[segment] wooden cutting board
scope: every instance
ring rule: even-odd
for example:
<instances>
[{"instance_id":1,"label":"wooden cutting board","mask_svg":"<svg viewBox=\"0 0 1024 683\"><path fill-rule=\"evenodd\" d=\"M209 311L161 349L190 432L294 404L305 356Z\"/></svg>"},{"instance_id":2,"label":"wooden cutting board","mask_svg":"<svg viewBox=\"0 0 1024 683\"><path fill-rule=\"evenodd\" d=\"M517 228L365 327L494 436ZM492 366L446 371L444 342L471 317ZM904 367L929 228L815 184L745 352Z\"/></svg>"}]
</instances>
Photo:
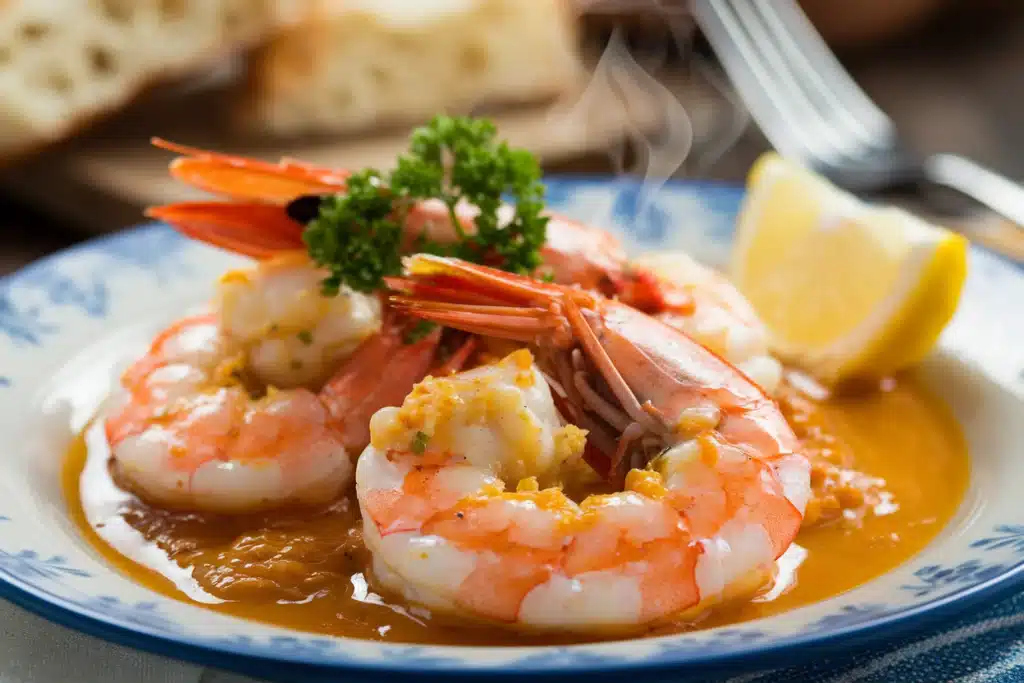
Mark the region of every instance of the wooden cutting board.
<instances>
[{"instance_id":1,"label":"wooden cutting board","mask_svg":"<svg viewBox=\"0 0 1024 683\"><path fill-rule=\"evenodd\" d=\"M0 173L0 185L9 192L44 207L77 228L103 232L143 221L141 210L148 205L202 198L201 194L169 178L166 165L174 156L149 144L150 137L158 136L189 145L271 160L286 156L338 168L389 167L399 152L406 150L408 129L342 138L280 142L240 137L231 126L230 91L213 90L159 98L138 104L128 113L30 161ZM652 83L619 78L594 79L586 89L544 106L487 112L512 145L531 149L546 165L621 147L625 140L643 147L670 117L679 117L682 102L696 138L713 127L723 102L712 89L679 75L663 89L650 87Z\"/></svg>"}]
</instances>

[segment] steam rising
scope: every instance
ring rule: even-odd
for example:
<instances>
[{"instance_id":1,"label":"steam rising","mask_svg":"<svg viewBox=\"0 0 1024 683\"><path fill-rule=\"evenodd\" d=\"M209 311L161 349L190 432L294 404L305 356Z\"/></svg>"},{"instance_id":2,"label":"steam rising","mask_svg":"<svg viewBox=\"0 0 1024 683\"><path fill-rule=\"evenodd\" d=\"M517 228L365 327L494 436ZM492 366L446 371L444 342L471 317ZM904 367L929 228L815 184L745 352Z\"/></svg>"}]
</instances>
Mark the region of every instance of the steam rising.
<instances>
[{"instance_id":1,"label":"steam rising","mask_svg":"<svg viewBox=\"0 0 1024 683\"><path fill-rule=\"evenodd\" d=\"M643 178L643 189L635 207L636 214L642 216L666 181L686 166L699 173L705 172L736 144L749 122L749 117L735 92L716 68L691 55L692 21L680 2L671 0L576 0L583 11L612 14L641 11L656 17L658 22L671 30L663 45L645 44L636 56L631 52L621 25L615 29L594 69L588 85L571 107L571 114L566 120L591 121L607 115L609 106L618 107L628 124L623 139L607 150L616 174ZM679 69L665 69L673 45L687 59L688 74L682 77ZM651 125L651 118L638 115L639 101L656 112L655 125ZM603 216L608 207L594 207L596 213Z\"/></svg>"},{"instance_id":2,"label":"steam rising","mask_svg":"<svg viewBox=\"0 0 1024 683\"><path fill-rule=\"evenodd\" d=\"M694 166L694 170L699 174L703 173L716 163L739 142L751 120L749 112L741 100L737 91L733 88L724 74L717 68L701 59L693 58L690 65L724 101L724 107L720 107L716 119L722 123L722 128L704 138L702 151Z\"/></svg>"},{"instance_id":3,"label":"steam rising","mask_svg":"<svg viewBox=\"0 0 1024 683\"><path fill-rule=\"evenodd\" d=\"M684 172L703 176L739 141L750 119L738 96L717 67L692 54L693 21L680 0L575 0L586 12L618 19L623 13L644 15L640 45L632 51L622 23L616 24L585 89L574 99L558 103L547 121L550 134L557 139L580 139L579 128L621 131L625 134L606 151L614 169L623 180L622 192L589 191L586 186L575 186L572 200L574 217L600 227L629 224L630 229L622 235L627 251L644 251L655 245L660 249L679 249L714 267L724 267L729 259L728 244L721 240L708 240L706 234L727 228L735 218L717 204L687 193L667 193L662 190L669 179ZM639 187L625 177L643 179ZM681 58L668 62L674 50Z\"/></svg>"},{"instance_id":4,"label":"steam rising","mask_svg":"<svg viewBox=\"0 0 1024 683\"><path fill-rule=\"evenodd\" d=\"M606 107L608 102L614 102L628 113L633 102L650 101L659 113L660 125L654 130L638 125L636 117L623 117L628 121L625 138L607 150L617 173L642 176L646 187L655 192L663 185L666 179L679 170L689 155L694 139L694 128L687 110L670 90L651 75L632 56L620 29L616 29L594 70L590 82L574 106L574 110L582 110L588 114L599 114L595 110L596 106ZM627 152L632 147L635 157L631 168L626 167Z\"/></svg>"}]
</instances>

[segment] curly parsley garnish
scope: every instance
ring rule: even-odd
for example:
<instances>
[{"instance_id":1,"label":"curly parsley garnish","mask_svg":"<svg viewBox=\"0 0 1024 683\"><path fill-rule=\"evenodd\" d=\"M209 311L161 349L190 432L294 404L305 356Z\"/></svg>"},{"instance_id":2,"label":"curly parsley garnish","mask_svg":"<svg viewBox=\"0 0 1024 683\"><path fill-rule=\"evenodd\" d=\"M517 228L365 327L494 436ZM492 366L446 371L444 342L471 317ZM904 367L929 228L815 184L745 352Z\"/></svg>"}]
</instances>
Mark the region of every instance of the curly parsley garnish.
<instances>
[{"instance_id":1,"label":"curly parsley garnish","mask_svg":"<svg viewBox=\"0 0 1024 683\"><path fill-rule=\"evenodd\" d=\"M371 292L381 287L385 276L398 274L401 270L400 248L402 241L401 225L394 217L394 202L390 192L384 188L381 173L371 169L353 174L347 181L347 194L324 197L321 202L318 216L306 226L303 237L312 258L320 265L330 270L330 275L323 283L324 294L335 295L343 284L361 292Z\"/></svg>"},{"instance_id":2,"label":"curly parsley garnish","mask_svg":"<svg viewBox=\"0 0 1024 683\"><path fill-rule=\"evenodd\" d=\"M497 131L492 122L482 119L440 116L413 133L409 153L399 157L395 170L388 175L369 168L348 178L346 193L323 199L317 216L307 226L303 236L312 258L331 272L324 284L325 293L334 294L344 284L358 291L369 292L382 288L384 277L401 274L402 225L409 210L418 200L439 199L446 205L459 237L454 244L441 245L422 240L417 245L419 251L452 256L522 274L532 273L540 264L540 250L546 239L547 218L542 215L544 194L539 164L529 152L509 148L507 144L496 140ZM475 219L475 234L465 234L456 216L456 205L465 201L480 210ZM508 195L515 207L513 217L503 224L498 216L504 195Z\"/></svg>"}]
</instances>

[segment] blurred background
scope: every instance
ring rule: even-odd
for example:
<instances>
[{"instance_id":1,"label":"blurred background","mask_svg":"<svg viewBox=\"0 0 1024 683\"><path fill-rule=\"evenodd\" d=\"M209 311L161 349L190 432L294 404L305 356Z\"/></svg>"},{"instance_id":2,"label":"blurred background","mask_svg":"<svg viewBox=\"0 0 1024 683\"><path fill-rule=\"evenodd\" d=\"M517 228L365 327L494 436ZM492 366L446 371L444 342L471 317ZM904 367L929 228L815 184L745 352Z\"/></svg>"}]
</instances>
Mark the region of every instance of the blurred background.
<instances>
[{"instance_id":1,"label":"blurred background","mask_svg":"<svg viewBox=\"0 0 1024 683\"><path fill-rule=\"evenodd\" d=\"M409 129L438 112L487 114L495 119L506 138L539 154L548 172L636 174L656 181L675 176L742 181L751 162L767 146L690 18L687 2L670 0L50 0L9 0L0 7L0 275L92 234L141 223L143 206L192 197L165 175L169 155L147 144L154 134L185 144L270 159L286 156L339 167L385 166L403 146ZM1024 4L1016 0L801 0L804 10L868 93L893 119L914 150L960 153L1014 179L1024 179ZM986 213L949 203L943 222L970 224L982 239L1024 257L1020 234Z\"/></svg>"}]
</instances>

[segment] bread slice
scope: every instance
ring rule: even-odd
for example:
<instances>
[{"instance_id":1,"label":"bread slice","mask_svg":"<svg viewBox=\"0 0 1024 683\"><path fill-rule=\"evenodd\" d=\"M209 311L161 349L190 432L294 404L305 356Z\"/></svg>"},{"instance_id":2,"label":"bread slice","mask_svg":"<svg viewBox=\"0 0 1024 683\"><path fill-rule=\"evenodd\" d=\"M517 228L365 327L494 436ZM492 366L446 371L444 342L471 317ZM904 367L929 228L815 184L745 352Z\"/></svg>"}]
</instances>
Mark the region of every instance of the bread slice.
<instances>
[{"instance_id":1,"label":"bread slice","mask_svg":"<svg viewBox=\"0 0 1024 683\"><path fill-rule=\"evenodd\" d=\"M439 112L455 113L498 103L529 103L550 99L578 85L581 73L574 17L566 0L317 0L311 21L285 32L259 51L251 64L250 88L242 116L250 127L280 135L355 131L379 125L418 123Z\"/></svg>"},{"instance_id":2,"label":"bread slice","mask_svg":"<svg viewBox=\"0 0 1024 683\"><path fill-rule=\"evenodd\" d=\"M239 46L269 37L269 32L288 16L291 1L275 0L0 0L0 160L8 160L66 135L89 120L123 105L149 83L193 69Z\"/></svg>"}]
</instances>

